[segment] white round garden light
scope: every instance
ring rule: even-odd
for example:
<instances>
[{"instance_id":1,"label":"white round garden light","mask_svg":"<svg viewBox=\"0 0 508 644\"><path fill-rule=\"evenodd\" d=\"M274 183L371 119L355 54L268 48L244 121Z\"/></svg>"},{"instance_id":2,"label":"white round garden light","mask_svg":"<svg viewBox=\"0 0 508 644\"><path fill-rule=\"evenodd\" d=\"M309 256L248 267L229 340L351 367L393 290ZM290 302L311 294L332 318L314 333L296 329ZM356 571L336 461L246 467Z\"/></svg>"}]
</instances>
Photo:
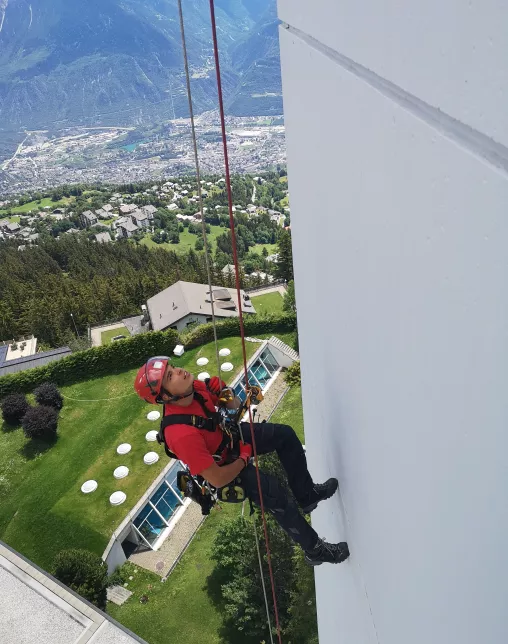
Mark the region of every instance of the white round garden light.
<instances>
[{"instance_id":1,"label":"white round garden light","mask_svg":"<svg viewBox=\"0 0 508 644\"><path fill-rule=\"evenodd\" d=\"M228 356L232 353L231 352L228 348L224 348L219 351L219 356L224 357Z\"/></svg>"},{"instance_id":2,"label":"white round garden light","mask_svg":"<svg viewBox=\"0 0 508 644\"><path fill-rule=\"evenodd\" d=\"M159 459L159 455L155 452L149 452L145 454L144 459L143 459L145 464L150 465L156 463Z\"/></svg>"},{"instance_id":3,"label":"white round garden light","mask_svg":"<svg viewBox=\"0 0 508 644\"><path fill-rule=\"evenodd\" d=\"M157 436L158 432L156 430L152 430L147 433L145 437L148 442L154 442L157 440Z\"/></svg>"},{"instance_id":4,"label":"white round garden light","mask_svg":"<svg viewBox=\"0 0 508 644\"><path fill-rule=\"evenodd\" d=\"M206 372L202 372L198 374L198 380L203 381L209 378L210 378L210 374Z\"/></svg>"},{"instance_id":5,"label":"white round garden light","mask_svg":"<svg viewBox=\"0 0 508 644\"><path fill-rule=\"evenodd\" d=\"M127 443L123 443L117 447L117 453L121 455L127 454L131 449L131 445Z\"/></svg>"},{"instance_id":6,"label":"white round garden light","mask_svg":"<svg viewBox=\"0 0 508 644\"><path fill-rule=\"evenodd\" d=\"M226 362L221 365L221 370L227 372L229 372L233 370L233 364L229 362Z\"/></svg>"},{"instance_id":7,"label":"white round garden light","mask_svg":"<svg viewBox=\"0 0 508 644\"><path fill-rule=\"evenodd\" d=\"M209 361L206 357L202 357L197 359L196 364L201 367L207 365Z\"/></svg>"},{"instance_id":8,"label":"white round garden light","mask_svg":"<svg viewBox=\"0 0 508 644\"><path fill-rule=\"evenodd\" d=\"M98 485L97 481L93 480L87 480L81 487L81 491L85 494L91 493L97 489Z\"/></svg>"},{"instance_id":9,"label":"white round garden light","mask_svg":"<svg viewBox=\"0 0 508 644\"><path fill-rule=\"evenodd\" d=\"M122 491L116 491L109 498L111 505L116 506L122 504L126 499L126 494Z\"/></svg>"},{"instance_id":10,"label":"white round garden light","mask_svg":"<svg viewBox=\"0 0 508 644\"><path fill-rule=\"evenodd\" d=\"M121 479L126 477L129 473L129 469L125 466L119 466L114 470L113 474L116 479Z\"/></svg>"},{"instance_id":11,"label":"white round garden light","mask_svg":"<svg viewBox=\"0 0 508 644\"><path fill-rule=\"evenodd\" d=\"M147 414L147 419L151 421L155 421L159 419L160 417L160 412L155 410L151 411Z\"/></svg>"}]
</instances>

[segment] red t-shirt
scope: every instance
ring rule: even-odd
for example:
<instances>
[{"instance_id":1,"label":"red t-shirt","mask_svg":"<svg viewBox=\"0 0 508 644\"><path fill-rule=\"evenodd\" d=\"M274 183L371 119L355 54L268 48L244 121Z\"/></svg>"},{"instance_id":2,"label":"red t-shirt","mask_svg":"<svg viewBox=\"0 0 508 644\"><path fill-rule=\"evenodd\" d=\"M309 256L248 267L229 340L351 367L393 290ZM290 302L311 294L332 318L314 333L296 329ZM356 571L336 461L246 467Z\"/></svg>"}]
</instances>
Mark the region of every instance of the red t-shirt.
<instances>
[{"instance_id":1,"label":"red t-shirt","mask_svg":"<svg viewBox=\"0 0 508 644\"><path fill-rule=\"evenodd\" d=\"M213 455L218 448L222 440L222 432L219 427L213 432L196 428L190 425L178 424L167 426L164 431L166 443L171 451L188 466L193 475L197 475L214 463ZM164 415L171 415L186 414L207 417L199 400L194 399L190 405L185 407L169 403L164 406ZM209 392L202 381L194 380L194 389L202 395L206 402L206 406L211 412L215 412L218 398Z\"/></svg>"}]
</instances>

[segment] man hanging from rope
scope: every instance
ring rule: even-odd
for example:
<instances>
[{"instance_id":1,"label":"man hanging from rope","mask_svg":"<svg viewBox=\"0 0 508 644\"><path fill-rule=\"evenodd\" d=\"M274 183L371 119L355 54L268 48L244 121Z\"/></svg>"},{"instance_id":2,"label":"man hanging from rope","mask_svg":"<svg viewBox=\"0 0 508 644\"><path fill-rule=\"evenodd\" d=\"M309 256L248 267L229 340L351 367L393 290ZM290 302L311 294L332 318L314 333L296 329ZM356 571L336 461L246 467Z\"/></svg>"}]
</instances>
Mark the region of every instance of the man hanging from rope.
<instances>
[{"instance_id":1,"label":"man hanging from rope","mask_svg":"<svg viewBox=\"0 0 508 644\"><path fill-rule=\"evenodd\" d=\"M216 408L222 404L231 409L237 409L242 401L232 396L226 404L220 401L226 386L217 376L202 382L196 379L186 370L172 366L168 357L152 357L138 372L135 382L135 390L142 399L150 403L164 405L162 428L165 447L187 465L192 475L199 475L219 491L239 479L247 497L256 504L260 504L255 465L251 464L252 448L251 427L249 423L241 423L242 441L238 435L228 436L223 430ZM322 484L314 484L307 467L306 456L300 441L291 426L267 423L253 423L257 453L261 455L276 451L287 475L288 482L295 499L304 514L312 512L320 502L334 495L338 487L338 479L332 478ZM340 563L349 557L347 542L330 544L321 539L303 516L295 502L275 476L259 471L264 506L293 540L305 550L305 559L309 565L319 565L325 562Z\"/></svg>"}]
</instances>

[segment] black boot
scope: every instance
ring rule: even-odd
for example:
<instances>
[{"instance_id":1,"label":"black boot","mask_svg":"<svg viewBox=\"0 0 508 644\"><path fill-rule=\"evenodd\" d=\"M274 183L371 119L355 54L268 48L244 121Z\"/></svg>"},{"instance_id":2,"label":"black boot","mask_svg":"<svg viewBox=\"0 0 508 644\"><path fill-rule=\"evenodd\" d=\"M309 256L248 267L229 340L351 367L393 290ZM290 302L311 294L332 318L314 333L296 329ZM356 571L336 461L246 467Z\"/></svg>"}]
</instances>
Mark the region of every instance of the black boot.
<instances>
[{"instance_id":1,"label":"black boot","mask_svg":"<svg viewBox=\"0 0 508 644\"><path fill-rule=\"evenodd\" d=\"M329 563L336 564L341 563L347 559L350 555L347 542L342 542L335 544L330 544L321 539L319 539L318 543L314 549L305 552L305 560L308 565L315 566L320 565L323 563Z\"/></svg>"},{"instance_id":2,"label":"black boot","mask_svg":"<svg viewBox=\"0 0 508 644\"><path fill-rule=\"evenodd\" d=\"M325 500L334 495L338 488L338 480L335 478L331 478L322 484L315 484L308 504L302 507L303 514L310 514L317 506L320 501Z\"/></svg>"}]
</instances>

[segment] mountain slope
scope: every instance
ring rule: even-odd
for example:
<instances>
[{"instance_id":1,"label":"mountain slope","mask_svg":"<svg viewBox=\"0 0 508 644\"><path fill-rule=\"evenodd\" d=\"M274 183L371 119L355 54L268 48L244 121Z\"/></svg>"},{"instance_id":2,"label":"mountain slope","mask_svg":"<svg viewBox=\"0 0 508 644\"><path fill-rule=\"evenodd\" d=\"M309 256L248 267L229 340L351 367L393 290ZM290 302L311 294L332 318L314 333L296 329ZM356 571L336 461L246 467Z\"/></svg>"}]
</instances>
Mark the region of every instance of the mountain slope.
<instances>
[{"instance_id":1,"label":"mountain slope","mask_svg":"<svg viewBox=\"0 0 508 644\"><path fill-rule=\"evenodd\" d=\"M0 0L0 123L3 130L49 128L80 124L133 124L187 114L182 57L176 0L12 0ZM233 52L238 43L250 44L262 55L276 43L277 56L270 54L270 65L278 56L278 44L273 29L249 42L251 31L257 27L257 20L270 10L274 13L275 0L217 0L217 16L225 90L230 104L245 97L245 113L255 113L257 104L248 93L257 80L248 80L257 58L254 53L248 56L248 64ZM196 112L216 107L216 92L213 75L208 0L188 0L184 6L190 63L192 68ZM264 51L260 37L271 41ZM241 89L246 78L249 86L244 93Z\"/></svg>"},{"instance_id":2,"label":"mountain slope","mask_svg":"<svg viewBox=\"0 0 508 644\"><path fill-rule=\"evenodd\" d=\"M241 74L241 82L231 97L228 105L230 114L241 115L248 113L261 114L266 115L282 113L282 97L280 59L278 35L278 21L274 4L270 5L263 13L260 19L243 39L230 50L232 66Z\"/></svg>"}]
</instances>

